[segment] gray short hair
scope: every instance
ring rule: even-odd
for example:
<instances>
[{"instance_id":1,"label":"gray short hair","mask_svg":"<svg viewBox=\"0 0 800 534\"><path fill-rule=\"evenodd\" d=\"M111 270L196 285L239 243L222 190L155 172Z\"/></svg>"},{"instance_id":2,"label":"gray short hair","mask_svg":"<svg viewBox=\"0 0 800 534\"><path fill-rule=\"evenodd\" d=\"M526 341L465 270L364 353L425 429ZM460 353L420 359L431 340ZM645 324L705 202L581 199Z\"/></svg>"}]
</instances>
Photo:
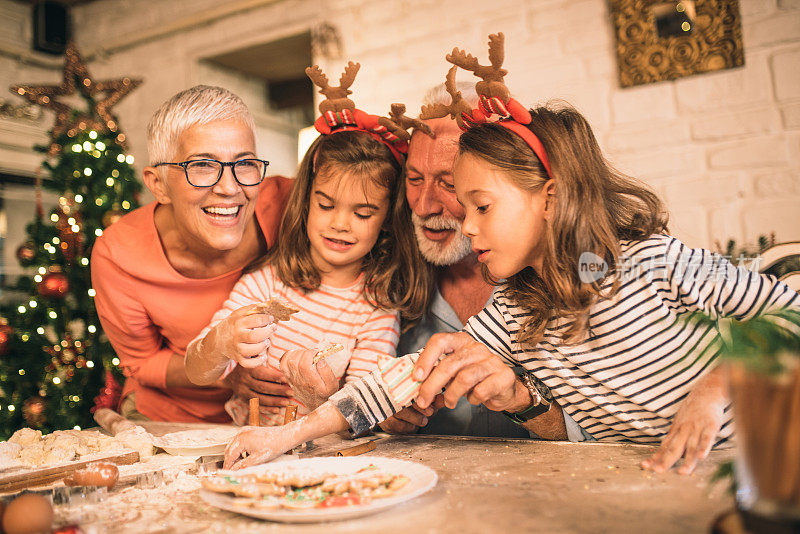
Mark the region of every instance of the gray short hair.
<instances>
[{"instance_id":1,"label":"gray short hair","mask_svg":"<svg viewBox=\"0 0 800 534\"><path fill-rule=\"evenodd\" d=\"M422 106L439 104L448 105L451 103L451 98L443 83L433 87L427 91L423 99ZM461 92L462 97L472 108L476 108L478 104L478 96L475 89L475 84L462 81L456 81L456 89Z\"/></svg>"},{"instance_id":2,"label":"gray short hair","mask_svg":"<svg viewBox=\"0 0 800 534\"><path fill-rule=\"evenodd\" d=\"M205 124L213 121L238 119L245 123L255 134L255 123L251 113L240 97L222 87L198 85L174 95L154 113L147 127L147 141L150 165L171 161L176 156L178 139L185 130L196 124Z\"/></svg>"}]
</instances>

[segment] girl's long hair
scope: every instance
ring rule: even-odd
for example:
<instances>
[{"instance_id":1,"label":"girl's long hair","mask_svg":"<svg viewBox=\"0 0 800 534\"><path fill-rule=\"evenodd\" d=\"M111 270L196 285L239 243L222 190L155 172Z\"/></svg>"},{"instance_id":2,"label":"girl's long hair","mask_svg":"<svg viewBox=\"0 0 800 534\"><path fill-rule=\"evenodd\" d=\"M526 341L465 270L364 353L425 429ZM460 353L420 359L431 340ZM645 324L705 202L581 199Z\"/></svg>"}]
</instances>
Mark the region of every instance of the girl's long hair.
<instances>
[{"instance_id":1,"label":"girl's long hair","mask_svg":"<svg viewBox=\"0 0 800 534\"><path fill-rule=\"evenodd\" d=\"M285 285L310 291L319 288L321 281L320 274L312 260L307 229L307 222L314 179L319 174L354 173L388 190L389 210L375 245L363 259L364 296L374 307L399 311L406 329L421 319L433 287L431 269L420 253L411 223L411 213L406 198L403 170L387 147L364 132L341 132L336 134L319 136L305 154L287 202L276 244L261 264L268 263L273 266L278 277Z\"/></svg>"},{"instance_id":2,"label":"girl's long hair","mask_svg":"<svg viewBox=\"0 0 800 534\"><path fill-rule=\"evenodd\" d=\"M506 280L510 298L529 314L522 326L518 341L532 347L542 340L547 321L555 317L572 320L564 334L565 342L574 343L584 338L589 326L589 307L599 298L608 298L617 292L619 283L615 273L616 261L620 254L620 240L636 240L667 231L668 216L660 199L643 184L615 170L603 156L592 130L583 116L571 106L547 106L531 109L532 121L528 127L542 142L552 169L549 177L541 162L522 138L502 126L490 123L471 128L460 137L460 154L470 154L480 158L502 171L517 187L530 192L539 192L549 178L554 178L555 201L543 240L544 255L541 274L529 266ZM608 268L605 278L587 284L579 279L579 257L586 252L592 252L607 262ZM492 279L484 267L484 276L496 286L500 282ZM606 280L614 280L606 291L600 291Z\"/></svg>"}]
</instances>

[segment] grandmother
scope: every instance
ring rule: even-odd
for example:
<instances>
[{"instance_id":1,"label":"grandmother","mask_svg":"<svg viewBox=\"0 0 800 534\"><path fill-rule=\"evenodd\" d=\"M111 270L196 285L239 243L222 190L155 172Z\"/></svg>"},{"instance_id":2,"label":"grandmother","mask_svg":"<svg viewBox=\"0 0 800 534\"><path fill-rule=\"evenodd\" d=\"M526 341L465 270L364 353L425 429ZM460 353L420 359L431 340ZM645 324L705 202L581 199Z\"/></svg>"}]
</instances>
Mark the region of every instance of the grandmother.
<instances>
[{"instance_id":1,"label":"grandmother","mask_svg":"<svg viewBox=\"0 0 800 534\"><path fill-rule=\"evenodd\" d=\"M143 170L143 181L156 200L130 213L108 228L95 243L91 259L92 280L99 319L119 358L126 379L119 411L128 418L189 422L230 422L223 406L234 390L245 398L259 396L263 411L275 411L286 402L289 389L279 371L266 367L248 371L240 367L223 382L210 387L197 387L188 380L184 365L184 350L222 305L245 267L263 256L274 243L291 182L284 177L266 177L267 162L258 157L255 146L254 119L240 98L226 89L200 85L174 95L155 112L146 130L150 165Z\"/></svg>"}]
</instances>

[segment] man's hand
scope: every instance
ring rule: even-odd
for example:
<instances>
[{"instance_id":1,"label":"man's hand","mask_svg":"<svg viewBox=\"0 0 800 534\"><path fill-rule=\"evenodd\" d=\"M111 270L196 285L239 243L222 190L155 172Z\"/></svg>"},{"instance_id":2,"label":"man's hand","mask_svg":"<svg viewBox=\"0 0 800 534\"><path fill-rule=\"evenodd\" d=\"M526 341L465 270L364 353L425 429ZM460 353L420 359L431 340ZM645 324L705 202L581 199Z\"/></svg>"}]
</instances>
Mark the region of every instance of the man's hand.
<instances>
[{"instance_id":1,"label":"man's hand","mask_svg":"<svg viewBox=\"0 0 800 534\"><path fill-rule=\"evenodd\" d=\"M455 407L460 397L464 396L472 404L484 404L489 410L517 412L527 407L531 404L530 394L509 366L504 363L500 357L493 353L484 345L473 340L469 335L463 333L434 335L429 341L416 364L414 374L415 380L427 376L421 386L416 402L422 409L430 406L434 398L444 388L444 404L451 409ZM439 364L433 367L438 360Z\"/></svg>"},{"instance_id":2,"label":"man's hand","mask_svg":"<svg viewBox=\"0 0 800 534\"><path fill-rule=\"evenodd\" d=\"M316 350L295 350L286 352L281 359L280 364L281 370L289 383L294 393L294 397L304 404L310 412L321 405L334 393L340 388L339 381L324 358L314 365L313 360L317 352Z\"/></svg>"},{"instance_id":3,"label":"man's hand","mask_svg":"<svg viewBox=\"0 0 800 534\"><path fill-rule=\"evenodd\" d=\"M430 417L443 405L443 400L440 394L432 405L424 409L419 407L415 402L404 408L393 416L379 424L380 428L389 433L394 434L407 434L416 433L422 427L426 426Z\"/></svg>"},{"instance_id":4,"label":"man's hand","mask_svg":"<svg viewBox=\"0 0 800 534\"><path fill-rule=\"evenodd\" d=\"M230 374L226 377L225 381L235 394L245 399L255 397L259 399L261 413L280 413L280 408L289 404L289 397L294 396L282 372L268 365L248 369L237 365Z\"/></svg>"},{"instance_id":5,"label":"man's hand","mask_svg":"<svg viewBox=\"0 0 800 534\"><path fill-rule=\"evenodd\" d=\"M722 369L715 369L697 383L694 390L684 399L673 420L670 430L653 456L641 462L643 468L658 472L663 472L669 469L683 456L683 462L677 473L685 475L692 473L699 461L707 457L724 420L724 410L729 401Z\"/></svg>"}]
</instances>

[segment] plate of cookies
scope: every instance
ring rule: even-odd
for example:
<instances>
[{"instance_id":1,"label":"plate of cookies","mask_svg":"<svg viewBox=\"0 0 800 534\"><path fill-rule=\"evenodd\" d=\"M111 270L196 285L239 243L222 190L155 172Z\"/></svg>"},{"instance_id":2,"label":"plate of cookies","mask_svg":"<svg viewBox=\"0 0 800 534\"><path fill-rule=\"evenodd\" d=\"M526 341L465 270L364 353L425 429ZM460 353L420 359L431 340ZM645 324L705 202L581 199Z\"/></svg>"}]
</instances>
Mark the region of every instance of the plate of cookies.
<instances>
[{"instance_id":1,"label":"plate of cookies","mask_svg":"<svg viewBox=\"0 0 800 534\"><path fill-rule=\"evenodd\" d=\"M433 488L438 478L436 472L424 465L404 460L380 457L359 456L355 457L321 457L266 464L236 471L220 471L201 478L201 497L206 503L225 510L265 520L292 523L308 523L349 519L378 512L419 496Z\"/></svg>"}]
</instances>

